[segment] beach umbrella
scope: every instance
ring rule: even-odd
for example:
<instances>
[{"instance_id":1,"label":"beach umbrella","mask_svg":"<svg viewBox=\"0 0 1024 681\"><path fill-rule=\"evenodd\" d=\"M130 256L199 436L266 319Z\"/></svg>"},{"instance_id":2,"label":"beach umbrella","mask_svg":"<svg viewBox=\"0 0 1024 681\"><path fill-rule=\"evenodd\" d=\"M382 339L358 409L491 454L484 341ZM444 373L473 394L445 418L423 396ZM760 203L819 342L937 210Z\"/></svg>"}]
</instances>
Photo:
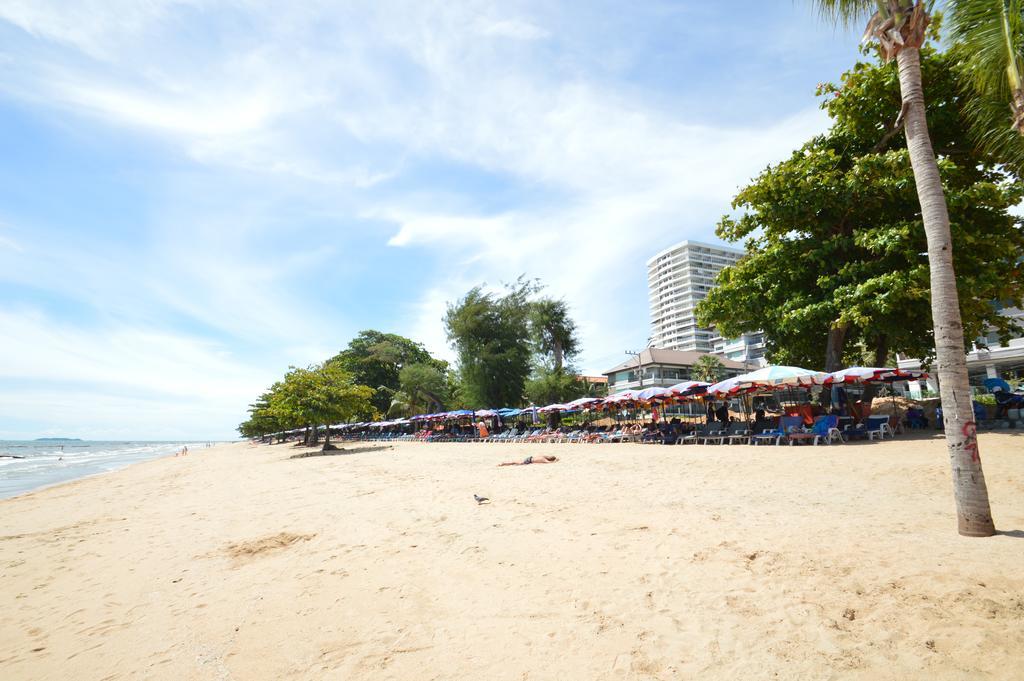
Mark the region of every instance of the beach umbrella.
<instances>
[{"instance_id":1,"label":"beach umbrella","mask_svg":"<svg viewBox=\"0 0 1024 681\"><path fill-rule=\"evenodd\" d=\"M480 417L492 417L498 415L497 411L489 409L481 409L474 412L475 416Z\"/></svg>"},{"instance_id":2,"label":"beach umbrella","mask_svg":"<svg viewBox=\"0 0 1024 681\"><path fill-rule=\"evenodd\" d=\"M886 367L852 367L828 374L822 383L826 385L846 384L891 383L902 381L917 380L928 377L927 373L921 370L901 369ZM897 408L895 398L895 391L891 393L893 417L897 417Z\"/></svg>"},{"instance_id":3,"label":"beach umbrella","mask_svg":"<svg viewBox=\"0 0 1024 681\"><path fill-rule=\"evenodd\" d=\"M571 409L583 410L587 412L586 421L589 425L590 416L589 415L593 409L599 409L602 401L602 398L590 397L582 397L567 403L567 406L573 408Z\"/></svg>"},{"instance_id":4,"label":"beach umbrella","mask_svg":"<svg viewBox=\"0 0 1024 681\"><path fill-rule=\"evenodd\" d=\"M895 373L898 369L883 367L851 367L833 372L827 375L823 381L824 385L841 384L857 384L878 381L881 376Z\"/></svg>"},{"instance_id":5,"label":"beach umbrella","mask_svg":"<svg viewBox=\"0 0 1024 681\"><path fill-rule=\"evenodd\" d=\"M655 386L636 392L636 397L637 401L648 402L662 400L672 397L672 393L668 388Z\"/></svg>"},{"instance_id":6,"label":"beach umbrella","mask_svg":"<svg viewBox=\"0 0 1024 681\"><path fill-rule=\"evenodd\" d=\"M571 408L564 404L556 403L537 408L537 413L545 413L567 411Z\"/></svg>"},{"instance_id":7,"label":"beach umbrella","mask_svg":"<svg viewBox=\"0 0 1024 681\"><path fill-rule=\"evenodd\" d=\"M698 381L685 381L667 388L674 396L682 398L691 397L705 393L711 384L706 382Z\"/></svg>"},{"instance_id":8,"label":"beach umbrella","mask_svg":"<svg viewBox=\"0 0 1024 681\"><path fill-rule=\"evenodd\" d=\"M823 372L810 370L798 367L786 366L769 366L758 370L737 376L715 384L707 388L707 395L714 397L725 398L740 395L747 395L760 391L768 390L772 391L783 390L789 390L796 387L808 388L815 385L821 385L827 375Z\"/></svg>"},{"instance_id":9,"label":"beach umbrella","mask_svg":"<svg viewBox=\"0 0 1024 681\"><path fill-rule=\"evenodd\" d=\"M769 389L780 389L788 387L809 387L815 385L821 385L827 375L823 372L788 366L768 366L736 377L738 382Z\"/></svg>"},{"instance_id":10,"label":"beach umbrella","mask_svg":"<svg viewBox=\"0 0 1024 681\"><path fill-rule=\"evenodd\" d=\"M679 403L683 401L691 401L700 398L711 384L700 381L685 381L668 387L669 394L664 399L665 402Z\"/></svg>"},{"instance_id":11,"label":"beach umbrella","mask_svg":"<svg viewBox=\"0 0 1024 681\"><path fill-rule=\"evenodd\" d=\"M613 394L605 398L601 404L607 408L616 408L616 420L618 420L619 412L622 408L635 406L639 400L638 395L638 391L628 389Z\"/></svg>"},{"instance_id":12,"label":"beach umbrella","mask_svg":"<svg viewBox=\"0 0 1024 681\"><path fill-rule=\"evenodd\" d=\"M586 408L602 401L601 398L588 397L584 397L572 401L566 404L566 406L574 408Z\"/></svg>"},{"instance_id":13,"label":"beach umbrella","mask_svg":"<svg viewBox=\"0 0 1024 681\"><path fill-rule=\"evenodd\" d=\"M1012 393L1012 388L1008 382L1001 378L996 377L994 378L986 378L983 383L986 388L991 392L1003 391L1007 393Z\"/></svg>"},{"instance_id":14,"label":"beach umbrella","mask_svg":"<svg viewBox=\"0 0 1024 681\"><path fill-rule=\"evenodd\" d=\"M749 392L754 392L762 389L761 387L744 382L739 379L742 377L733 377L711 385L706 388L705 393L708 397L714 397L718 398L727 397Z\"/></svg>"},{"instance_id":15,"label":"beach umbrella","mask_svg":"<svg viewBox=\"0 0 1024 681\"><path fill-rule=\"evenodd\" d=\"M823 372L804 369L799 367L781 366L769 366L752 372L721 381L708 387L707 394L714 397L729 397L735 395L752 393L761 390L779 390L797 387L809 387L822 384L827 375Z\"/></svg>"}]
</instances>

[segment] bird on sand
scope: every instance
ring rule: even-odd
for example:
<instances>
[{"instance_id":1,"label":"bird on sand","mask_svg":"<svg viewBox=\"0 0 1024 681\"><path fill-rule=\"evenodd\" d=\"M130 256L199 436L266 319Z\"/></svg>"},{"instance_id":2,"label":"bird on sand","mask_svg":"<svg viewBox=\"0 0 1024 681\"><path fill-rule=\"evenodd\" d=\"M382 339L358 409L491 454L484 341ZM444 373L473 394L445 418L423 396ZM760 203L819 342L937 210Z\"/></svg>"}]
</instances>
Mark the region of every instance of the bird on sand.
<instances>
[{"instance_id":1,"label":"bird on sand","mask_svg":"<svg viewBox=\"0 0 1024 681\"><path fill-rule=\"evenodd\" d=\"M490 501L489 498L485 497L477 496L479 495L475 494L473 496L478 505Z\"/></svg>"}]
</instances>

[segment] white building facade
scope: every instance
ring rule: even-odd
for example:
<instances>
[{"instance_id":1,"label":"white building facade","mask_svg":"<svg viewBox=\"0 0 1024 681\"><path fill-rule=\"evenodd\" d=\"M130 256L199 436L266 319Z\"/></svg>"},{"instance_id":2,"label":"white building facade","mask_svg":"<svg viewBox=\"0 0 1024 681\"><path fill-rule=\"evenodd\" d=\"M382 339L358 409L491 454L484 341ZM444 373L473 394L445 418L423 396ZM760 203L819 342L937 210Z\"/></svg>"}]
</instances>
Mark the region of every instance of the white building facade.
<instances>
[{"instance_id":1,"label":"white building facade","mask_svg":"<svg viewBox=\"0 0 1024 681\"><path fill-rule=\"evenodd\" d=\"M1006 345L1001 344L998 334L994 330L988 332L985 336L974 340L966 358L970 384L974 387L983 386L986 378L1002 378L1014 381L1024 380L1024 337L1010 338ZM897 364L899 368L915 369L926 368L920 359L899 356ZM1000 309L1001 314L1011 318L1020 326L1024 326L1024 311L1013 307ZM928 389L938 391L937 377L933 375L928 379Z\"/></svg>"},{"instance_id":2,"label":"white building facade","mask_svg":"<svg viewBox=\"0 0 1024 681\"><path fill-rule=\"evenodd\" d=\"M759 364L764 354L763 333L745 334L739 339L724 339L713 330L697 326L695 307L715 285L716 276L725 267L735 264L745 255L743 250L687 240L661 251L647 261L651 323L651 347L674 350L714 353L735 361Z\"/></svg>"}]
</instances>

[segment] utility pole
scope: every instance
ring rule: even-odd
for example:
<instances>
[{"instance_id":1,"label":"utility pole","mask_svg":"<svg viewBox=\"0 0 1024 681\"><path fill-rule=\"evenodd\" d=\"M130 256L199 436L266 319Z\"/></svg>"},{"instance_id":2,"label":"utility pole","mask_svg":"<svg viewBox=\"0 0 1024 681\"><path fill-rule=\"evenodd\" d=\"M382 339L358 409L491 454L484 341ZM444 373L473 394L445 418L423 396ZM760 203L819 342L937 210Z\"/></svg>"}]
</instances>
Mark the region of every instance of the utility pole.
<instances>
[{"instance_id":1,"label":"utility pole","mask_svg":"<svg viewBox=\"0 0 1024 681\"><path fill-rule=\"evenodd\" d=\"M633 351L627 350L626 354L636 357L637 361L637 372L639 379L639 386L642 390L643 386L643 375L641 367L641 353Z\"/></svg>"}]
</instances>

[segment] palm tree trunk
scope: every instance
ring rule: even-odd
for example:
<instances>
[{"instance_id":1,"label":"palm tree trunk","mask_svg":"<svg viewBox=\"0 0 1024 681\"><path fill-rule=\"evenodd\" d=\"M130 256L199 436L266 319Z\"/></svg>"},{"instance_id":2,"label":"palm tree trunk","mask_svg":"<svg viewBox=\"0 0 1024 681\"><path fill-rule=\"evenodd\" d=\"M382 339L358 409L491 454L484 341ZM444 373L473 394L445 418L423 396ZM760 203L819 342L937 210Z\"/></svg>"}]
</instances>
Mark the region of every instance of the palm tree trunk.
<instances>
[{"instance_id":1,"label":"palm tree trunk","mask_svg":"<svg viewBox=\"0 0 1024 681\"><path fill-rule=\"evenodd\" d=\"M927 127L918 48L905 47L896 54L905 116L905 134L921 208L929 255L932 312L944 426L952 471L959 533L966 536L990 536L995 533L978 446L966 364L963 333L952 255L952 245L948 213L938 168Z\"/></svg>"}]
</instances>

